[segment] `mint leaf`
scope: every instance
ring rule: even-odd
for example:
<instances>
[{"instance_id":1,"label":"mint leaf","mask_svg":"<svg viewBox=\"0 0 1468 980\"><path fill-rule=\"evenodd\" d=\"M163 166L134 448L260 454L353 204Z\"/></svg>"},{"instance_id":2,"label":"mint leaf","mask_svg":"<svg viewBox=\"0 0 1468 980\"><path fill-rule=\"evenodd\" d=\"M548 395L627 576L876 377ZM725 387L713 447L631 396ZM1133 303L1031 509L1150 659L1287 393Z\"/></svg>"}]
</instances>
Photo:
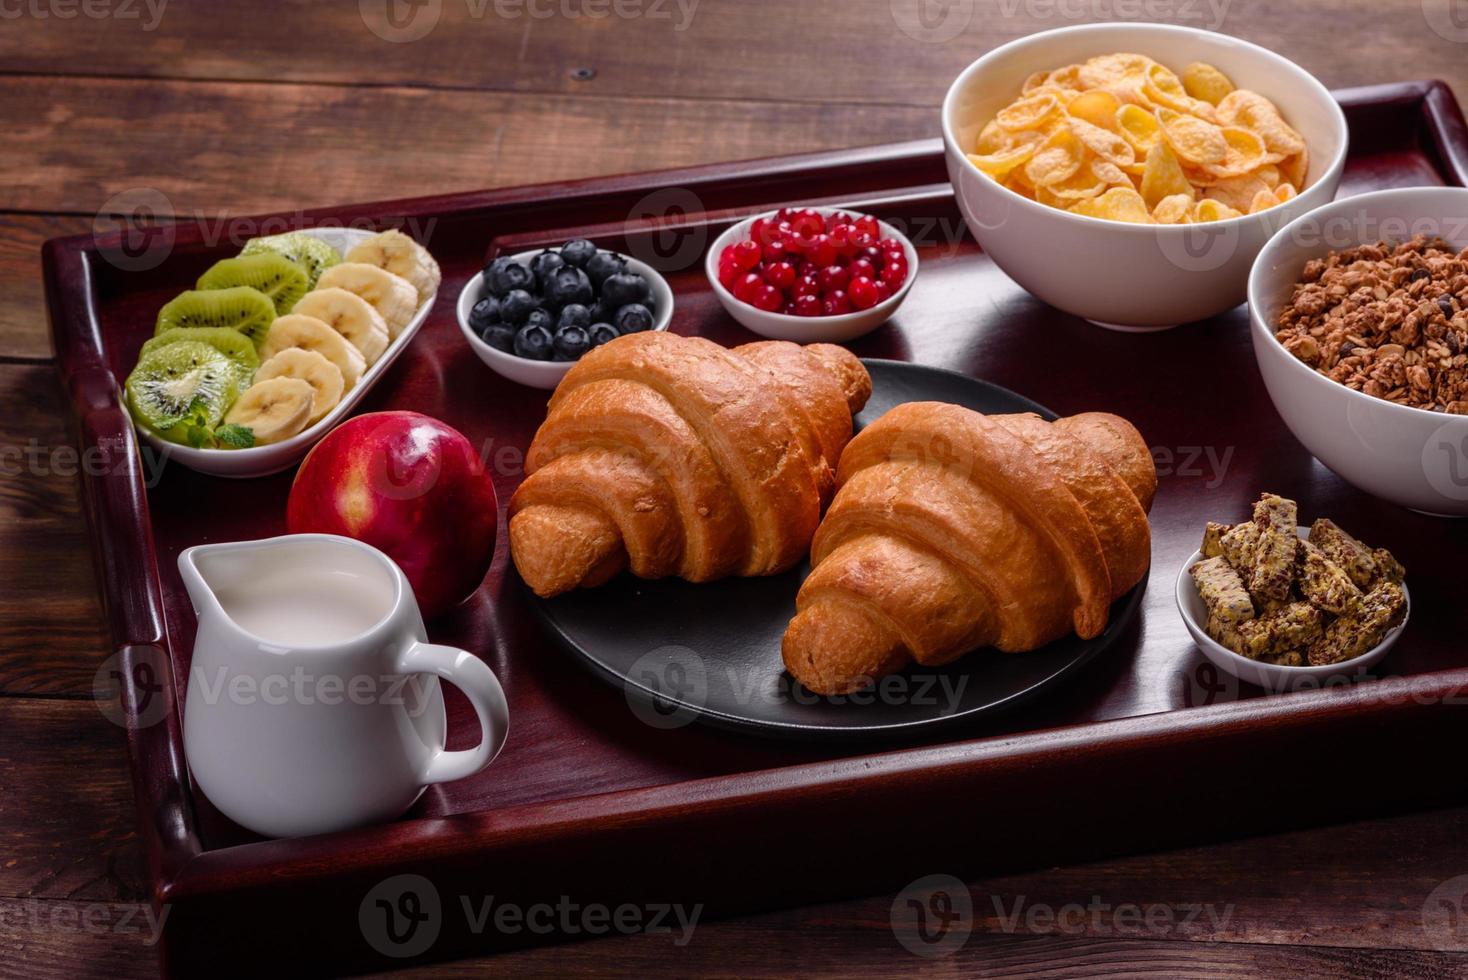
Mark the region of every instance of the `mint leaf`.
<instances>
[{"instance_id":1,"label":"mint leaf","mask_svg":"<svg viewBox=\"0 0 1468 980\"><path fill-rule=\"evenodd\" d=\"M218 427L214 433L214 438L220 446L227 448L249 448L255 445L255 436L251 428L232 423L226 423Z\"/></svg>"}]
</instances>

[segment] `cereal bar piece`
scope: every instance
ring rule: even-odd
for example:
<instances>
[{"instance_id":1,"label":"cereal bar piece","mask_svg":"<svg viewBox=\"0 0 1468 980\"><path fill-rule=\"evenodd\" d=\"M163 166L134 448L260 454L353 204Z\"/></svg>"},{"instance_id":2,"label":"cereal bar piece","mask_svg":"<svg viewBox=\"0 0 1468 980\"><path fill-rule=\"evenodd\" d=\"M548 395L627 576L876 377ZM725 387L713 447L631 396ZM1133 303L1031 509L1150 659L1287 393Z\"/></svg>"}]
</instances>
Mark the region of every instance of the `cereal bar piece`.
<instances>
[{"instance_id":1,"label":"cereal bar piece","mask_svg":"<svg viewBox=\"0 0 1468 980\"><path fill-rule=\"evenodd\" d=\"M1258 658L1264 662L1285 666L1297 667L1306 665L1305 654L1300 650L1291 650L1282 653L1265 656Z\"/></svg>"},{"instance_id":2,"label":"cereal bar piece","mask_svg":"<svg viewBox=\"0 0 1468 980\"><path fill-rule=\"evenodd\" d=\"M1377 577L1379 570L1371 549L1343 530L1331 520L1321 517L1315 521L1311 528L1309 540L1316 547L1332 562L1345 571L1358 589L1369 589Z\"/></svg>"},{"instance_id":3,"label":"cereal bar piece","mask_svg":"<svg viewBox=\"0 0 1468 980\"><path fill-rule=\"evenodd\" d=\"M1318 607L1336 615L1345 614L1361 597L1362 593L1353 582L1351 576L1339 565L1326 556L1325 552L1309 541L1301 541L1299 545L1300 557L1299 586L1303 595Z\"/></svg>"},{"instance_id":4,"label":"cereal bar piece","mask_svg":"<svg viewBox=\"0 0 1468 980\"><path fill-rule=\"evenodd\" d=\"M1228 649L1241 655L1245 655L1245 641L1237 625L1222 622L1210 615L1205 624L1205 633L1217 642Z\"/></svg>"},{"instance_id":5,"label":"cereal bar piece","mask_svg":"<svg viewBox=\"0 0 1468 980\"><path fill-rule=\"evenodd\" d=\"M1260 599L1287 599L1294 580L1298 541L1296 533L1297 521L1297 506L1295 502L1272 494L1264 494L1254 506L1254 523L1259 527L1259 541L1254 554L1248 582L1249 592Z\"/></svg>"},{"instance_id":6,"label":"cereal bar piece","mask_svg":"<svg viewBox=\"0 0 1468 980\"><path fill-rule=\"evenodd\" d=\"M1340 663L1362 655L1380 643L1390 629L1400 623L1406 612L1406 598L1400 586L1394 583L1387 582L1378 586L1360 600L1351 611L1335 620L1325 631L1323 636L1308 647L1309 664L1316 666Z\"/></svg>"},{"instance_id":7,"label":"cereal bar piece","mask_svg":"<svg viewBox=\"0 0 1468 980\"><path fill-rule=\"evenodd\" d=\"M1214 558L1223 554L1222 543L1222 538L1231 530L1230 526L1213 522L1209 522L1206 527L1201 549L1202 554L1204 558Z\"/></svg>"},{"instance_id":8,"label":"cereal bar piece","mask_svg":"<svg viewBox=\"0 0 1468 980\"><path fill-rule=\"evenodd\" d=\"M1193 566L1190 572L1209 613L1209 620L1223 625L1234 626L1254 618L1254 608L1253 603L1239 576L1223 557L1217 557L1202 561Z\"/></svg>"},{"instance_id":9,"label":"cereal bar piece","mask_svg":"<svg viewBox=\"0 0 1468 980\"><path fill-rule=\"evenodd\" d=\"M1372 587L1388 582L1400 585L1405 579L1405 568L1387 549L1377 548L1372 553L1377 565L1378 574L1371 584Z\"/></svg>"},{"instance_id":10,"label":"cereal bar piece","mask_svg":"<svg viewBox=\"0 0 1468 980\"><path fill-rule=\"evenodd\" d=\"M1239 625L1238 632L1243 641L1244 650L1238 651L1254 659L1273 657L1306 647L1320 638L1324 631L1324 613L1309 602L1294 602L1277 611Z\"/></svg>"},{"instance_id":11,"label":"cereal bar piece","mask_svg":"<svg viewBox=\"0 0 1468 980\"><path fill-rule=\"evenodd\" d=\"M1251 521L1245 521L1233 527L1220 541L1223 556L1240 576L1248 575L1253 565L1253 558L1259 539L1259 527Z\"/></svg>"}]
</instances>

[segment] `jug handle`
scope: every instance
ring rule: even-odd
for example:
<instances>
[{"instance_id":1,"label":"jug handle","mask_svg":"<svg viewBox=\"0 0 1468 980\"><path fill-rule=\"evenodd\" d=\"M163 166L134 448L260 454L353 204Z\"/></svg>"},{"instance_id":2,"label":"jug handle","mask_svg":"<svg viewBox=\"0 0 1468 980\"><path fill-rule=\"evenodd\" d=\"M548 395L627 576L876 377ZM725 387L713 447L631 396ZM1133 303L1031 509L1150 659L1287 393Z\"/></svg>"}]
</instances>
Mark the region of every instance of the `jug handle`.
<instances>
[{"instance_id":1,"label":"jug handle","mask_svg":"<svg viewBox=\"0 0 1468 980\"><path fill-rule=\"evenodd\" d=\"M481 740L475 748L457 751L441 750L431 758L423 774L424 783L431 784L448 782L474 775L492 762L504 744L508 731L508 709L506 699L497 677L482 660L466 651L443 645L415 641L399 658L397 668L402 674L423 673L433 674L459 688L471 703L478 717L481 729Z\"/></svg>"}]
</instances>

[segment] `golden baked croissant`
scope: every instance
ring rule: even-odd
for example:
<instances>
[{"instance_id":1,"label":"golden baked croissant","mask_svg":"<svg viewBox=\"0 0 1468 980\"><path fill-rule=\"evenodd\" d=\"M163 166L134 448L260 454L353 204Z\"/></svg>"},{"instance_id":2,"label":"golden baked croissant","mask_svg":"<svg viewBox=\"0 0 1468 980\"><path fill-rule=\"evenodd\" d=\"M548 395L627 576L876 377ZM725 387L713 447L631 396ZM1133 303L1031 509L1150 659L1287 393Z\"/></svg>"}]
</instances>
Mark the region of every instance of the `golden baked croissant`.
<instances>
[{"instance_id":1,"label":"golden baked croissant","mask_svg":"<svg viewBox=\"0 0 1468 980\"><path fill-rule=\"evenodd\" d=\"M603 583L625 567L644 579L675 575L697 583L732 575L753 576L779 573L803 559L834 486L834 464L852 434L852 418L872 392L866 368L849 352L834 345L760 341L729 350L704 339L647 331L619 338L586 354L561 381L527 455L527 478L510 499L509 516L510 553L523 580L541 597Z\"/></svg>"},{"instance_id":2,"label":"golden baked croissant","mask_svg":"<svg viewBox=\"0 0 1468 980\"><path fill-rule=\"evenodd\" d=\"M1149 449L1136 429L1119 417L1093 412L1049 423L1032 414L986 416L951 404L920 402L894 407L850 442L839 463L837 494L813 541L812 572L798 593L796 614L783 637L785 667L807 688L819 694L849 693L912 662L943 665L978 647L993 646L1008 652L1033 650L1072 632L1089 639L1104 630L1111 602L1138 583L1150 565L1150 531L1147 516L1158 481Z\"/></svg>"}]
</instances>

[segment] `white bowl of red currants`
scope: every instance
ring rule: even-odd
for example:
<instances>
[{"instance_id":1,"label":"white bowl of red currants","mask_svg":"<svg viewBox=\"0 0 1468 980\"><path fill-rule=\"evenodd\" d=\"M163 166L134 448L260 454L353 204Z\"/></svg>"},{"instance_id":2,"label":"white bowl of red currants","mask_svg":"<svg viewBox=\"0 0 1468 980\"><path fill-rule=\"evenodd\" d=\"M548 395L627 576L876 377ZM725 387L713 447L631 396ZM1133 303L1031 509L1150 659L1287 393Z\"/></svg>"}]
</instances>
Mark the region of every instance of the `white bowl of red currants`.
<instances>
[{"instance_id":1,"label":"white bowl of red currants","mask_svg":"<svg viewBox=\"0 0 1468 980\"><path fill-rule=\"evenodd\" d=\"M519 384L548 390L556 387L575 361L589 350L627 333L668 329L674 304L671 287L654 268L632 257L599 249L590 241L576 239L557 249L534 250L495 258L465 285L457 301L458 324L476 355L495 372Z\"/></svg>"},{"instance_id":2,"label":"white bowl of red currants","mask_svg":"<svg viewBox=\"0 0 1468 980\"><path fill-rule=\"evenodd\" d=\"M918 256L911 242L893 226L874 217L839 208L784 208L741 221L724 232L712 245L705 260L706 273L716 296L729 314L749 330L766 337L805 343L850 341L886 323L905 299L918 273Z\"/></svg>"}]
</instances>

